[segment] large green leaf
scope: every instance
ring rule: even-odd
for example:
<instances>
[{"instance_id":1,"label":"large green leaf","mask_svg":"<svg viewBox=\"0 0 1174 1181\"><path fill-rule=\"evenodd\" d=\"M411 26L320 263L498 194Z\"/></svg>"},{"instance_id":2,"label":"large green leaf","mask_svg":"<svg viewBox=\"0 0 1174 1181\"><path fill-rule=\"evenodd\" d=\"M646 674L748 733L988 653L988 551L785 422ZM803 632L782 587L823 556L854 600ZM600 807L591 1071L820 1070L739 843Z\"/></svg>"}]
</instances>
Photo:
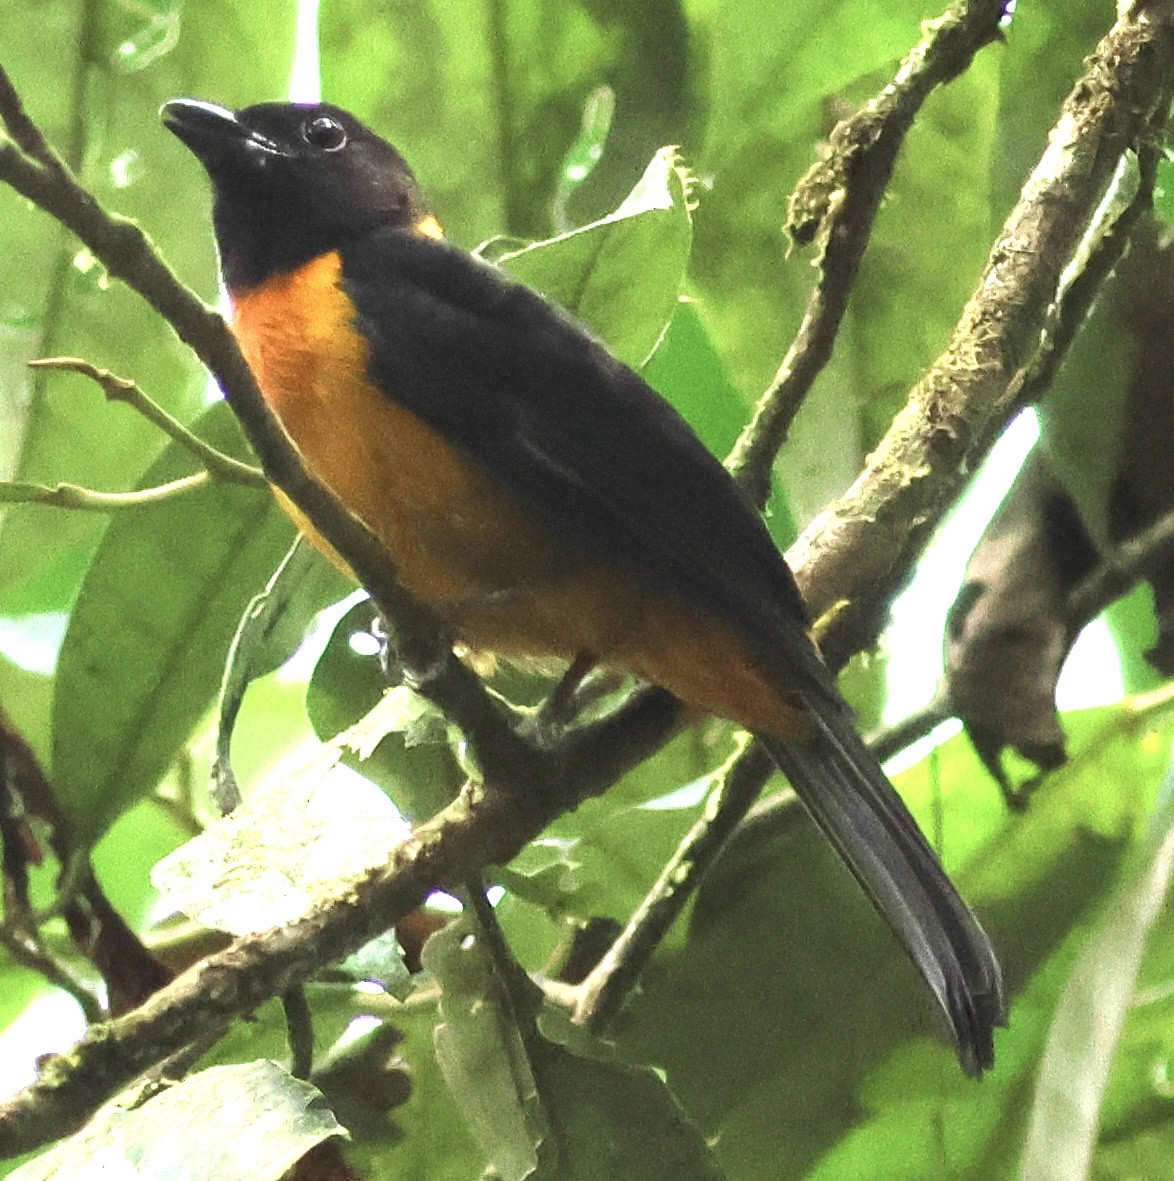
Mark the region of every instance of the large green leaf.
<instances>
[{"instance_id":1,"label":"large green leaf","mask_svg":"<svg viewBox=\"0 0 1174 1181\"><path fill-rule=\"evenodd\" d=\"M440 1022L435 1031L437 1060L453 1094L496 1173L504 1180L586 1181L621 1176L637 1181L713 1181L720 1176L708 1146L674 1101L663 1080L650 1070L590 1055L587 1037L551 1015L551 1022L535 1022L539 994L527 978L494 961L482 939L462 919L432 937L425 951L425 964L441 984Z\"/></svg>"},{"instance_id":2,"label":"large green leaf","mask_svg":"<svg viewBox=\"0 0 1174 1181\"><path fill-rule=\"evenodd\" d=\"M216 696L232 637L246 606L276 567L292 540L293 528L267 490L210 481L193 492L115 515L88 571L61 650L53 711L53 776L60 802L78 838L87 843L99 836L116 815L155 786ZM221 449L244 453L239 429L226 404L218 402L198 422L199 433ZM163 484L193 470L193 460L176 444L171 444L144 476L143 486Z\"/></svg>"},{"instance_id":3,"label":"large green leaf","mask_svg":"<svg viewBox=\"0 0 1174 1181\"><path fill-rule=\"evenodd\" d=\"M572 313L606 341L612 353L636 369L646 361L672 319L683 282L691 244L689 178L670 148L656 154L637 185L613 214L584 228L500 256L498 262L503 268Z\"/></svg>"},{"instance_id":4,"label":"large green leaf","mask_svg":"<svg viewBox=\"0 0 1174 1181\"><path fill-rule=\"evenodd\" d=\"M340 882L356 878L386 862L387 854L407 836L407 824L392 804L377 788L356 776L334 773L338 755L326 748L317 757L251 795L249 799L158 863L152 871L152 880L171 906L208 927L240 936L298 922L314 905L332 897Z\"/></svg>"},{"instance_id":5,"label":"large green leaf","mask_svg":"<svg viewBox=\"0 0 1174 1181\"><path fill-rule=\"evenodd\" d=\"M170 1181L277 1181L309 1150L328 1137L346 1134L312 1085L293 1077L275 1063L264 1059L245 1065L211 1067L161 1090L143 1104L137 1094L128 1095L123 1105L111 1104L79 1133L11 1174L15 1181L63 1181L90 1176L166 1178Z\"/></svg>"}]
</instances>

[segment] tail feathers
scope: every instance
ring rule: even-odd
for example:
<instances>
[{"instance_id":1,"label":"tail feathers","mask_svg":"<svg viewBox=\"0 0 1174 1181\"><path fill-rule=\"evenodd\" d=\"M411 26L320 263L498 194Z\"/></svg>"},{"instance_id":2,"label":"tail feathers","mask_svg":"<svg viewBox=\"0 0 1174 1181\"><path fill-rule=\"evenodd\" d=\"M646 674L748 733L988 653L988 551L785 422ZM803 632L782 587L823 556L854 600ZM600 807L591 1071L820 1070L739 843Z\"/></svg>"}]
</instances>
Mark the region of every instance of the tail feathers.
<instances>
[{"instance_id":1,"label":"tail feathers","mask_svg":"<svg viewBox=\"0 0 1174 1181\"><path fill-rule=\"evenodd\" d=\"M800 742L785 745L764 735L762 741L826 837L830 840L906 950L945 1015L964 1071L976 1077L993 1064L993 1029L1006 1021L1001 968L989 939L948 878L915 821L854 728L846 706L840 716L832 713L840 703L830 703L817 713L818 732Z\"/></svg>"}]
</instances>

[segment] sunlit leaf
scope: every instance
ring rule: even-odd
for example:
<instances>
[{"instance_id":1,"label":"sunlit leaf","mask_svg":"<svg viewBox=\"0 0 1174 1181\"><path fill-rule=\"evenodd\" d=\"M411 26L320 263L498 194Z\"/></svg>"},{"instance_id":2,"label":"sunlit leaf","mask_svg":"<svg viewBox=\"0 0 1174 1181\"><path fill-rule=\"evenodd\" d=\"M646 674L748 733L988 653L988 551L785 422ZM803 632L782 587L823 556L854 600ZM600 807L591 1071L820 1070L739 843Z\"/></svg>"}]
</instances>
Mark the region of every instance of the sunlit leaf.
<instances>
[{"instance_id":1,"label":"sunlit leaf","mask_svg":"<svg viewBox=\"0 0 1174 1181\"><path fill-rule=\"evenodd\" d=\"M272 1061L259 1060L248 1065L212 1067L164 1089L141 1105L113 1102L81 1132L10 1175L16 1181L63 1181L89 1176L163 1178L178 1181L276 1181L315 1144L346 1132L323 1103L321 1095L311 1084L294 1078Z\"/></svg>"},{"instance_id":2,"label":"sunlit leaf","mask_svg":"<svg viewBox=\"0 0 1174 1181\"><path fill-rule=\"evenodd\" d=\"M258 932L296 921L335 891L339 883L383 864L408 830L402 818L383 794L359 777L332 773L338 754L327 748L297 774L281 777L155 866L151 878L171 906L206 925L238 935Z\"/></svg>"}]
</instances>

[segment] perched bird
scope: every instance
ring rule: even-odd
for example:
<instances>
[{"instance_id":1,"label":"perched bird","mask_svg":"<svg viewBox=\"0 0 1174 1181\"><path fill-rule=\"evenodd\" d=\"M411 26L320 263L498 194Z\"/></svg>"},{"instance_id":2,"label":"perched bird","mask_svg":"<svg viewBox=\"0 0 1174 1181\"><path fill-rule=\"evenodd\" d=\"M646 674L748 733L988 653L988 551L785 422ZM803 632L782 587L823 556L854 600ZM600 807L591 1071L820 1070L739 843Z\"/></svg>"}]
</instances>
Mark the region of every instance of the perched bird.
<instances>
[{"instance_id":1,"label":"perched bird","mask_svg":"<svg viewBox=\"0 0 1174 1181\"><path fill-rule=\"evenodd\" d=\"M163 107L163 121L197 156L212 180L214 229L238 339L265 399L281 419L311 471L383 541L405 586L471 647L517 657L550 657L622 670L668 690L691 708L734 720L760 737L816 822L896 934L945 1015L964 1071L977 1075L993 1062L993 1028L1005 1021L1001 968L990 943L856 729L850 712L809 635L807 613L791 574L759 516L719 463L669 405L577 323L493 266L446 242L404 158L352 116L329 104L265 103L234 112L203 102L176 100Z\"/></svg>"}]
</instances>

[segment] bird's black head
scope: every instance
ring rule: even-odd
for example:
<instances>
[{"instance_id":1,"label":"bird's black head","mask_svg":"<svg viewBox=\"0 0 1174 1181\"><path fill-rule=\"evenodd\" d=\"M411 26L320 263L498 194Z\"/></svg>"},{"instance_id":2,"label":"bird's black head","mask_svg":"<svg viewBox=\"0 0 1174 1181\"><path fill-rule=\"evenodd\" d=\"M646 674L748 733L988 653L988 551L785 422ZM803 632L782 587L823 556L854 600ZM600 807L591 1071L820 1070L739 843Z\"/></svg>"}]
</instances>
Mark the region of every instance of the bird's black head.
<instances>
[{"instance_id":1,"label":"bird's black head","mask_svg":"<svg viewBox=\"0 0 1174 1181\"><path fill-rule=\"evenodd\" d=\"M317 255L343 247L382 226L437 235L439 227L428 211L411 170L397 151L347 112L328 104L263 103L235 112L207 103L179 98L162 107L162 120L202 162L215 187L214 223L225 281L231 291L248 290L276 274L291 271Z\"/></svg>"}]
</instances>

